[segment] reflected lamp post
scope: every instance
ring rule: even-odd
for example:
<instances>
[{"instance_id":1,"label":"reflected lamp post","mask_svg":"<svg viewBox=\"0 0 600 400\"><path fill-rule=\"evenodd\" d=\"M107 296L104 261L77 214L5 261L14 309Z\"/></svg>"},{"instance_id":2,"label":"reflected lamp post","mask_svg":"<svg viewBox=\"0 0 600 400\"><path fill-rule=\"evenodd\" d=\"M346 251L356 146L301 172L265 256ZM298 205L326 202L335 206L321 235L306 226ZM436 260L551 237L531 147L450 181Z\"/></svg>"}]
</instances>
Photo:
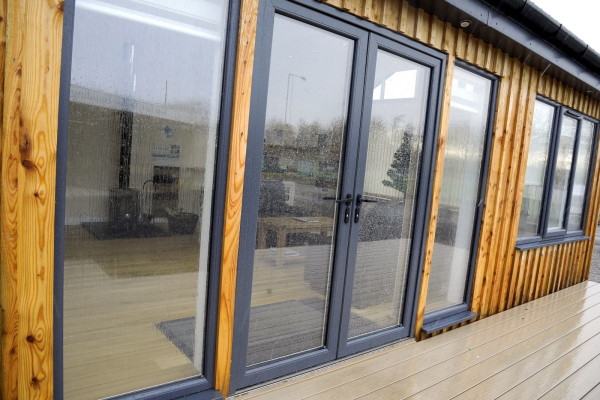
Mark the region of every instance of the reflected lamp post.
<instances>
[{"instance_id":1,"label":"reflected lamp post","mask_svg":"<svg viewBox=\"0 0 600 400\"><path fill-rule=\"evenodd\" d=\"M287 125L288 121L288 109L291 105L291 97L293 94L293 88L292 84L293 78L298 78L302 80L302 81L306 81L306 77L291 73L288 73L287 88L286 96L285 113L284 121ZM290 111L290 119L291 117L291 109Z\"/></svg>"}]
</instances>

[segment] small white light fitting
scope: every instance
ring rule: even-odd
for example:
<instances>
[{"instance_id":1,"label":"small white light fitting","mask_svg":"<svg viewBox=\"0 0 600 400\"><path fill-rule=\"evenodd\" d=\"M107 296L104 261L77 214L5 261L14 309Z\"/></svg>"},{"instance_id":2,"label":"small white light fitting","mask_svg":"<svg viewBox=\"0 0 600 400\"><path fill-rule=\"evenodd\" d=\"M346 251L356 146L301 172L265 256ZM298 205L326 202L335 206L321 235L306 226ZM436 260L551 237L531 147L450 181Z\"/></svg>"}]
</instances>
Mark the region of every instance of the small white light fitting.
<instances>
[{"instance_id":1,"label":"small white light fitting","mask_svg":"<svg viewBox=\"0 0 600 400\"><path fill-rule=\"evenodd\" d=\"M471 22L471 20L463 19L465 20L460 20L460 22L459 23L462 28L466 28L470 26Z\"/></svg>"}]
</instances>

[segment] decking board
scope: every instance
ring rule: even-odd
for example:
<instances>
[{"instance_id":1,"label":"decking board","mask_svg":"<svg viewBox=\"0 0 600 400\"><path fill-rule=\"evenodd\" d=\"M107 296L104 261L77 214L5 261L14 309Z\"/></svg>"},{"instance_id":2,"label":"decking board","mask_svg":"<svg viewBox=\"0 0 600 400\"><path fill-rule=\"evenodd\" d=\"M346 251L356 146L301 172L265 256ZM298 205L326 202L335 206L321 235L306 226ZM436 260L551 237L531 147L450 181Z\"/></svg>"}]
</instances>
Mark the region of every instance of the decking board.
<instances>
[{"instance_id":1,"label":"decking board","mask_svg":"<svg viewBox=\"0 0 600 400\"><path fill-rule=\"evenodd\" d=\"M600 392L598 370L600 366L600 284L587 281L441 335L419 342L410 342L398 345L299 377L290 381L236 396L242 399L266 400L273 399L380 399L425 398L429 399L516 398L590 398Z\"/></svg>"}]
</instances>

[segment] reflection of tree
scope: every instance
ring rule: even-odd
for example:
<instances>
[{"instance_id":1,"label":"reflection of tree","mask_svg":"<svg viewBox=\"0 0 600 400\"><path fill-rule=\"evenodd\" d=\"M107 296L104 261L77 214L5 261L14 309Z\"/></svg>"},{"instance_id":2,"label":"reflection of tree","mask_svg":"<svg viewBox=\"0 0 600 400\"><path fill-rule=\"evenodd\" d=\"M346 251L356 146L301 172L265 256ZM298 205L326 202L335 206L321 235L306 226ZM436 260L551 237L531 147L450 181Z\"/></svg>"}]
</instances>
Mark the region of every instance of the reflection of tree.
<instances>
[{"instance_id":1,"label":"reflection of tree","mask_svg":"<svg viewBox=\"0 0 600 400\"><path fill-rule=\"evenodd\" d=\"M383 185L390 187L404 193L406 192L408 180L412 146L411 141L412 135L407 130L402 137L402 143L396 151L391 165L387 172L388 179L382 181Z\"/></svg>"},{"instance_id":2,"label":"reflection of tree","mask_svg":"<svg viewBox=\"0 0 600 400\"><path fill-rule=\"evenodd\" d=\"M294 124L286 123L281 120L273 119L268 121L265 127L263 162L263 172L269 174L271 179L280 179L300 181L321 187L335 187L339 171L339 165L342 139L345 131L345 119L337 118L325 123L318 121L309 122L302 120Z\"/></svg>"}]
</instances>

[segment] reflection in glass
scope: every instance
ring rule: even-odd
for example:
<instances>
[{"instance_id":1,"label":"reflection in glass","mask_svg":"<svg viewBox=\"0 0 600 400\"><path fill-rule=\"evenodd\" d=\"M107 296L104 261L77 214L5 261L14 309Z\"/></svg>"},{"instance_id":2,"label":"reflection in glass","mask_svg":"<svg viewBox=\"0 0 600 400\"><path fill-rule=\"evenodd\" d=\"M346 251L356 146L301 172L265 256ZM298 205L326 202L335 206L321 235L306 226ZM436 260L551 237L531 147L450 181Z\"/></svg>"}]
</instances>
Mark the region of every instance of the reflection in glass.
<instances>
[{"instance_id":1,"label":"reflection in glass","mask_svg":"<svg viewBox=\"0 0 600 400\"><path fill-rule=\"evenodd\" d=\"M552 131L552 127L554 119L555 107L547 104L540 101L536 101L534 110L526 173L520 216L518 235L520 237L528 237L538 235L541 209L541 204L543 196L544 184L548 160L548 155Z\"/></svg>"},{"instance_id":2,"label":"reflection in glass","mask_svg":"<svg viewBox=\"0 0 600 400\"><path fill-rule=\"evenodd\" d=\"M445 157L436 232L425 312L429 312L464 303L471 251L479 191L486 134L487 130L491 84L490 80L455 66L452 87L452 91Z\"/></svg>"},{"instance_id":3,"label":"reflection in glass","mask_svg":"<svg viewBox=\"0 0 600 400\"><path fill-rule=\"evenodd\" d=\"M227 11L226 2L186 0L175 2L163 0L78 0L76 4L68 142L65 236L64 289L64 386L66 399L97 399L202 374L207 264L216 131L222 78L223 38Z\"/></svg>"},{"instance_id":4,"label":"reflection in glass","mask_svg":"<svg viewBox=\"0 0 600 400\"><path fill-rule=\"evenodd\" d=\"M565 211L568 194L569 182L571 172L574 149L578 123L577 119L566 116L563 116L559 139L557 159L551 189L551 200L548 218L548 230L564 229L564 224Z\"/></svg>"},{"instance_id":5,"label":"reflection in glass","mask_svg":"<svg viewBox=\"0 0 600 400\"><path fill-rule=\"evenodd\" d=\"M574 176L574 182L572 192L569 215L568 226L568 231L574 231L583 229L583 214L587 188L587 183L589 174L594 137L595 124L590 121L584 120L582 126L577 154L578 153Z\"/></svg>"},{"instance_id":6,"label":"reflection in glass","mask_svg":"<svg viewBox=\"0 0 600 400\"><path fill-rule=\"evenodd\" d=\"M353 285L351 313L349 324L349 338L355 337L399 325L401 321L412 236L412 231L422 148L430 70L425 67L379 49L377 55L372 108L364 183L364 196L378 203L364 203L361 207L361 219Z\"/></svg>"},{"instance_id":7,"label":"reflection in glass","mask_svg":"<svg viewBox=\"0 0 600 400\"><path fill-rule=\"evenodd\" d=\"M259 201L257 245L255 250L247 360L247 365L252 365L324 346L330 283L336 208L332 200L338 192L339 174L348 104L354 41L283 16L275 16L269 76Z\"/></svg>"}]
</instances>

